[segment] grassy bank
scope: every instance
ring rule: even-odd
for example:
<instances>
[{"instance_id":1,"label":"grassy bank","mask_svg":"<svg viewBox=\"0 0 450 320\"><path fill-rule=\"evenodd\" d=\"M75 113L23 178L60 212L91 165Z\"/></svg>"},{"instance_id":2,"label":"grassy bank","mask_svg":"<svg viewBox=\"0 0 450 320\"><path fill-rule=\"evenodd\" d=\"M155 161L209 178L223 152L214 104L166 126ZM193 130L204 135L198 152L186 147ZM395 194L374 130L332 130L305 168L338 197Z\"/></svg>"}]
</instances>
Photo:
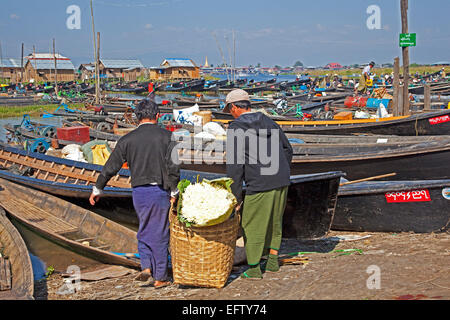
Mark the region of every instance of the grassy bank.
<instances>
[{"instance_id":1,"label":"grassy bank","mask_svg":"<svg viewBox=\"0 0 450 320\"><path fill-rule=\"evenodd\" d=\"M360 76L362 69L358 68L352 68L354 69L336 70L310 70L303 72L313 76L323 76L327 74L332 75L336 74L340 76L344 76L351 77L354 75ZM433 73L441 70L442 66L415 66L410 68L410 74L414 75L416 72L422 75L426 73ZM374 68L371 72L379 75L386 74L390 74L393 72L393 68ZM450 72L450 67L445 67L446 74ZM400 70L400 74L402 74L402 67Z\"/></svg>"},{"instance_id":2,"label":"grassy bank","mask_svg":"<svg viewBox=\"0 0 450 320\"><path fill-rule=\"evenodd\" d=\"M0 118L15 117L20 117L24 114L28 114L31 116L38 116L44 113L44 111L51 112L55 111L59 105L55 104L44 104L40 105L36 105L16 106L0 106ZM79 109L83 109L85 104L71 104L68 108L75 109L73 108Z\"/></svg>"}]
</instances>

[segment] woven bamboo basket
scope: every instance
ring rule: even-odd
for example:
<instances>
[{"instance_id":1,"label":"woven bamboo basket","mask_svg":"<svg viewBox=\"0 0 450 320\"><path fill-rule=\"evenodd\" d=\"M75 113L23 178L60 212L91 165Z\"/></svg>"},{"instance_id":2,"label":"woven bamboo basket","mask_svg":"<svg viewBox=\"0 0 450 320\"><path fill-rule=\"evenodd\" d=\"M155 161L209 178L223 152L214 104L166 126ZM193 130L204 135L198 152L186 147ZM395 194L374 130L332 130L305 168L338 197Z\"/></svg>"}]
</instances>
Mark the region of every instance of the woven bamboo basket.
<instances>
[{"instance_id":1,"label":"woven bamboo basket","mask_svg":"<svg viewBox=\"0 0 450 320\"><path fill-rule=\"evenodd\" d=\"M239 225L239 216L238 214L222 223L216 225L203 227L194 227L186 228L183 224L178 221L176 214L170 213L170 249L174 283L184 285L200 287L205 287L222 288L226 283L230 274L232 269L237 236Z\"/></svg>"}]
</instances>

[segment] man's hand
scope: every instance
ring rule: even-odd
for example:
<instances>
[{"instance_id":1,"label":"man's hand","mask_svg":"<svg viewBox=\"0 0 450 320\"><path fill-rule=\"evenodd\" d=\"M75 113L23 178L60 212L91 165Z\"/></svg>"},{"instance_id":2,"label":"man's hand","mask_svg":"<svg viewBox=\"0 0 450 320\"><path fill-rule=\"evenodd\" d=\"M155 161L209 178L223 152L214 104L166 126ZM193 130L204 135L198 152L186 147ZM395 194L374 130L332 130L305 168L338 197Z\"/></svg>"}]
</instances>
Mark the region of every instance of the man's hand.
<instances>
[{"instance_id":1,"label":"man's hand","mask_svg":"<svg viewBox=\"0 0 450 320\"><path fill-rule=\"evenodd\" d=\"M100 195L96 195L93 193L91 193L89 200L90 203L93 207L96 203L96 201L97 203L100 197Z\"/></svg>"},{"instance_id":2,"label":"man's hand","mask_svg":"<svg viewBox=\"0 0 450 320\"><path fill-rule=\"evenodd\" d=\"M170 197L171 210L171 214L172 213L176 214L176 209L177 205L176 200L177 202L177 197L172 197L174 196Z\"/></svg>"}]
</instances>

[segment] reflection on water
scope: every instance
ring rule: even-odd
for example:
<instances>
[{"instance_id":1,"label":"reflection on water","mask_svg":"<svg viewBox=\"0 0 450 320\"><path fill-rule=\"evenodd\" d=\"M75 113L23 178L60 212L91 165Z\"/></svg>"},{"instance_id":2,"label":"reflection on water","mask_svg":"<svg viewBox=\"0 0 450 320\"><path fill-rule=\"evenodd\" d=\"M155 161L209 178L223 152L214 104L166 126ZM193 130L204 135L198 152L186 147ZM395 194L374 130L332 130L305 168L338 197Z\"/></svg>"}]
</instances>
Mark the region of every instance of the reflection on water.
<instances>
[{"instance_id":1,"label":"reflection on water","mask_svg":"<svg viewBox=\"0 0 450 320\"><path fill-rule=\"evenodd\" d=\"M13 219L11 219L13 223L19 231L27 246L29 251L31 260L33 267L34 276L35 280L44 278L48 267L53 267L56 272L66 272L68 266L72 265L76 265L82 269L101 264L95 260L90 259L75 253L64 248L42 237L29 229L19 222Z\"/></svg>"}]
</instances>

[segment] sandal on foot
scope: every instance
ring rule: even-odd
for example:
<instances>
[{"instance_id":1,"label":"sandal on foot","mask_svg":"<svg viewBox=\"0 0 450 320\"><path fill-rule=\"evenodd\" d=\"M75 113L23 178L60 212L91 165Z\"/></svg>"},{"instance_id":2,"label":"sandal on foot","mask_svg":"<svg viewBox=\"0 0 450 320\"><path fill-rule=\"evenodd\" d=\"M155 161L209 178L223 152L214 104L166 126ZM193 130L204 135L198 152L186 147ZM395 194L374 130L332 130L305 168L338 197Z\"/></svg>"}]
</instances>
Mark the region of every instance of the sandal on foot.
<instances>
[{"instance_id":1,"label":"sandal on foot","mask_svg":"<svg viewBox=\"0 0 450 320\"><path fill-rule=\"evenodd\" d=\"M250 276L245 272L243 272L240 277L243 279L254 280L260 280L263 278L261 277L254 277Z\"/></svg>"},{"instance_id":2,"label":"sandal on foot","mask_svg":"<svg viewBox=\"0 0 450 320\"><path fill-rule=\"evenodd\" d=\"M151 274L152 273L146 272L141 272L133 279L136 281L146 282L147 281L152 277Z\"/></svg>"},{"instance_id":3,"label":"sandal on foot","mask_svg":"<svg viewBox=\"0 0 450 320\"><path fill-rule=\"evenodd\" d=\"M157 289L169 286L171 285L171 282L170 281L166 281L164 282L160 282L159 284L153 283L153 287L156 289Z\"/></svg>"}]
</instances>

